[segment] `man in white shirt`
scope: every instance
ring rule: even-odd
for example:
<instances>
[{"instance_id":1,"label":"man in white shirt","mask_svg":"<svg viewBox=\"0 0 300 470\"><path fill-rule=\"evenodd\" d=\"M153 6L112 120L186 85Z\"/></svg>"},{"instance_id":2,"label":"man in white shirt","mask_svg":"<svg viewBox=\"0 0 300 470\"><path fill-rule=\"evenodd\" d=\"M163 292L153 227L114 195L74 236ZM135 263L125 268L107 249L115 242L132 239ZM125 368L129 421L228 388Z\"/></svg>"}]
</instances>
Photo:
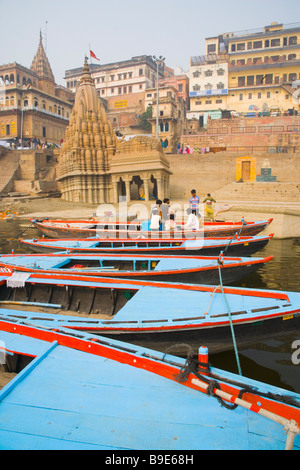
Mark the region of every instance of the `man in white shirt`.
<instances>
[{"instance_id":1,"label":"man in white shirt","mask_svg":"<svg viewBox=\"0 0 300 470\"><path fill-rule=\"evenodd\" d=\"M184 226L185 229L194 230L199 230L200 228L199 220L197 216L194 213L191 208L189 208L187 209L188 219L185 225Z\"/></svg>"},{"instance_id":2,"label":"man in white shirt","mask_svg":"<svg viewBox=\"0 0 300 470\"><path fill-rule=\"evenodd\" d=\"M160 207L162 203L162 202L159 198L157 201L156 199L156 204L152 209L150 216L150 221L151 219L150 225L150 229L153 231L157 231L160 229L160 225L162 217L162 213Z\"/></svg>"}]
</instances>

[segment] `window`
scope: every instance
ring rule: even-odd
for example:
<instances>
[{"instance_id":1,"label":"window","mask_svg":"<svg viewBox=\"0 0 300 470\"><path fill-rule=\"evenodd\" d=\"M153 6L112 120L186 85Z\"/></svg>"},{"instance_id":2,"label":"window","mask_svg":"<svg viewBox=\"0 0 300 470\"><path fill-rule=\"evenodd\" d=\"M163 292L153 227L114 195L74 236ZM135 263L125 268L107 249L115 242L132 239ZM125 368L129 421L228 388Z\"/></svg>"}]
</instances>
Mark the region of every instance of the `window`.
<instances>
[{"instance_id":1,"label":"window","mask_svg":"<svg viewBox=\"0 0 300 470\"><path fill-rule=\"evenodd\" d=\"M183 86L184 85L180 84L178 86L178 91L181 92L183 91Z\"/></svg>"},{"instance_id":2,"label":"window","mask_svg":"<svg viewBox=\"0 0 300 470\"><path fill-rule=\"evenodd\" d=\"M296 54L289 54L288 56L288 60L296 60Z\"/></svg>"},{"instance_id":3,"label":"window","mask_svg":"<svg viewBox=\"0 0 300 470\"><path fill-rule=\"evenodd\" d=\"M225 70L221 68L217 70L217 75L220 76L224 75L225 74Z\"/></svg>"},{"instance_id":4,"label":"window","mask_svg":"<svg viewBox=\"0 0 300 470\"><path fill-rule=\"evenodd\" d=\"M280 57L281 56L277 55L275 56L271 56L271 59L274 61L272 62L276 62L279 61Z\"/></svg>"},{"instance_id":5,"label":"window","mask_svg":"<svg viewBox=\"0 0 300 470\"><path fill-rule=\"evenodd\" d=\"M297 80L297 74L295 73L290 73L289 76L289 82L293 82L293 81Z\"/></svg>"},{"instance_id":6,"label":"window","mask_svg":"<svg viewBox=\"0 0 300 470\"><path fill-rule=\"evenodd\" d=\"M222 103L222 99L216 99L216 104L218 104Z\"/></svg>"},{"instance_id":7,"label":"window","mask_svg":"<svg viewBox=\"0 0 300 470\"><path fill-rule=\"evenodd\" d=\"M255 57L257 58L253 58L253 64L256 64L260 61L262 61L262 57Z\"/></svg>"},{"instance_id":8,"label":"window","mask_svg":"<svg viewBox=\"0 0 300 470\"><path fill-rule=\"evenodd\" d=\"M266 74L265 77L265 84L272 84L273 82L273 74Z\"/></svg>"},{"instance_id":9,"label":"window","mask_svg":"<svg viewBox=\"0 0 300 470\"><path fill-rule=\"evenodd\" d=\"M118 89L118 94L121 94L122 93L122 89L120 86Z\"/></svg>"},{"instance_id":10,"label":"window","mask_svg":"<svg viewBox=\"0 0 300 470\"><path fill-rule=\"evenodd\" d=\"M201 87L201 86L197 84L193 86L193 90L195 91L199 91Z\"/></svg>"},{"instance_id":11,"label":"window","mask_svg":"<svg viewBox=\"0 0 300 470\"><path fill-rule=\"evenodd\" d=\"M209 83L205 85L205 88L207 91L212 90L212 85Z\"/></svg>"},{"instance_id":12,"label":"window","mask_svg":"<svg viewBox=\"0 0 300 470\"><path fill-rule=\"evenodd\" d=\"M46 138L46 127L43 126L42 129L42 134L43 138Z\"/></svg>"},{"instance_id":13,"label":"window","mask_svg":"<svg viewBox=\"0 0 300 470\"><path fill-rule=\"evenodd\" d=\"M297 36L292 36L294 37L290 37L289 40L289 45L296 45L297 43Z\"/></svg>"},{"instance_id":14,"label":"window","mask_svg":"<svg viewBox=\"0 0 300 470\"><path fill-rule=\"evenodd\" d=\"M248 95L248 99L252 99L252 93L249 93Z\"/></svg>"},{"instance_id":15,"label":"window","mask_svg":"<svg viewBox=\"0 0 300 470\"><path fill-rule=\"evenodd\" d=\"M267 92L267 98L270 98L271 94L270 92Z\"/></svg>"},{"instance_id":16,"label":"window","mask_svg":"<svg viewBox=\"0 0 300 470\"><path fill-rule=\"evenodd\" d=\"M280 46L280 38L275 38L277 39L272 39L271 42L271 47L276 47Z\"/></svg>"},{"instance_id":17,"label":"window","mask_svg":"<svg viewBox=\"0 0 300 470\"><path fill-rule=\"evenodd\" d=\"M240 94L239 96L239 100L242 101L243 99L243 94Z\"/></svg>"},{"instance_id":18,"label":"window","mask_svg":"<svg viewBox=\"0 0 300 470\"><path fill-rule=\"evenodd\" d=\"M254 76L247 76L247 86L253 86L254 84Z\"/></svg>"},{"instance_id":19,"label":"window","mask_svg":"<svg viewBox=\"0 0 300 470\"><path fill-rule=\"evenodd\" d=\"M212 53L216 52L216 45L214 44L209 44L207 48L208 53Z\"/></svg>"},{"instance_id":20,"label":"window","mask_svg":"<svg viewBox=\"0 0 300 470\"><path fill-rule=\"evenodd\" d=\"M245 86L245 77L238 77L238 86L240 87Z\"/></svg>"},{"instance_id":21,"label":"window","mask_svg":"<svg viewBox=\"0 0 300 470\"><path fill-rule=\"evenodd\" d=\"M114 75L110 75L110 81L114 81Z\"/></svg>"},{"instance_id":22,"label":"window","mask_svg":"<svg viewBox=\"0 0 300 470\"><path fill-rule=\"evenodd\" d=\"M139 76L142 76L143 74L143 69L139 69Z\"/></svg>"},{"instance_id":23,"label":"window","mask_svg":"<svg viewBox=\"0 0 300 470\"><path fill-rule=\"evenodd\" d=\"M132 86L130 84L129 89L129 93L132 93Z\"/></svg>"},{"instance_id":24,"label":"window","mask_svg":"<svg viewBox=\"0 0 300 470\"><path fill-rule=\"evenodd\" d=\"M121 80L122 78L122 74L118 74L118 80Z\"/></svg>"},{"instance_id":25,"label":"window","mask_svg":"<svg viewBox=\"0 0 300 470\"><path fill-rule=\"evenodd\" d=\"M211 104L212 102L212 100L207 100L206 99L205 104Z\"/></svg>"},{"instance_id":26,"label":"window","mask_svg":"<svg viewBox=\"0 0 300 470\"><path fill-rule=\"evenodd\" d=\"M237 46L237 51L241 51L245 50L245 43L238 43Z\"/></svg>"},{"instance_id":27,"label":"window","mask_svg":"<svg viewBox=\"0 0 300 470\"><path fill-rule=\"evenodd\" d=\"M132 72L129 72L129 78L132 78Z\"/></svg>"},{"instance_id":28,"label":"window","mask_svg":"<svg viewBox=\"0 0 300 470\"><path fill-rule=\"evenodd\" d=\"M125 87L127 86L123 87L123 93L126 94L127 92L127 87Z\"/></svg>"},{"instance_id":29,"label":"window","mask_svg":"<svg viewBox=\"0 0 300 470\"><path fill-rule=\"evenodd\" d=\"M111 93L114 93L114 88L111 88Z\"/></svg>"},{"instance_id":30,"label":"window","mask_svg":"<svg viewBox=\"0 0 300 470\"><path fill-rule=\"evenodd\" d=\"M262 41L254 41L253 44L253 49L257 49L262 48Z\"/></svg>"},{"instance_id":31,"label":"window","mask_svg":"<svg viewBox=\"0 0 300 470\"><path fill-rule=\"evenodd\" d=\"M262 93L260 92L258 92L258 99L261 99L262 95Z\"/></svg>"},{"instance_id":32,"label":"window","mask_svg":"<svg viewBox=\"0 0 300 470\"><path fill-rule=\"evenodd\" d=\"M271 41L267 40L265 42L265 48L270 47L270 42Z\"/></svg>"},{"instance_id":33,"label":"window","mask_svg":"<svg viewBox=\"0 0 300 470\"><path fill-rule=\"evenodd\" d=\"M248 42L247 45L247 50L252 50L252 42Z\"/></svg>"},{"instance_id":34,"label":"window","mask_svg":"<svg viewBox=\"0 0 300 470\"><path fill-rule=\"evenodd\" d=\"M214 75L213 74L212 70L208 69L210 70L206 70L204 74L206 77L210 76Z\"/></svg>"},{"instance_id":35,"label":"window","mask_svg":"<svg viewBox=\"0 0 300 470\"><path fill-rule=\"evenodd\" d=\"M193 71L193 76L194 78L198 78L201 74L201 72L199 71L195 71L194 73Z\"/></svg>"},{"instance_id":36,"label":"window","mask_svg":"<svg viewBox=\"0 0 300 470\"><path fill-rule=\"evenodd\" d=\"M237 45L233 44L231 46L231 51L234 52L236 51L236 46Z\"/></svg>"},{"instance_id":37,"label":"window","mask_svg":"<svg viewBox=\"0 0 300 470\"><path fill-rule=\"evenodd\" d=\"M217 84L217 89L224 89L224 83L220 82Z\"/></svg>"}]
</instances>

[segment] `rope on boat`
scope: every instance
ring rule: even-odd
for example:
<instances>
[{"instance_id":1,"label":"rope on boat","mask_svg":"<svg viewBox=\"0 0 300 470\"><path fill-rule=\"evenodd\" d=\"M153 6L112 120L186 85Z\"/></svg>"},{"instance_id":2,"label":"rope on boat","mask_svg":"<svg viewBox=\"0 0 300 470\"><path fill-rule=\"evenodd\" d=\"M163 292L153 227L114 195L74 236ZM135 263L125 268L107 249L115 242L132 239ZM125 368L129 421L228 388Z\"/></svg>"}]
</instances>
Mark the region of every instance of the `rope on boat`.
<instances>
[{"instance_id":1,"label":"rope on boat","mask_svg":"<svg viewBox=\"0 0 300 470\"><path fill-rule=\"evenodd\" d=\"M299 408L299 404L295 404L293 400L288 397L270 393L260 393L253 387L240 384L241 388L237 396L233 395L222 390L219 382L211 372L209 363L203 363L196 360L189 354L184 365L180 370L179 374L175 377L178 382L185 382L191 372L197 377L191 380L192 384L204 390L208 395L216 398L222 406L230 410L234 410L239 406L251 411L282 425L287 436L285 446L285 450L292 450L296 435L300 433L300 429L298 423L292 419L288 419L267 410L258 405L248 402L242 398L245 393L248 393L263 397L266 397L275 401L285 403L292 401L291 405ZM222 382L231 384L235 384L234 381L222 378ZM203 376L198 370L199 366L206 369Z\"/></svg>"},{"instance_id":2,"label":"rope on boat","mask_svg":"<svg viewBox=\"0 0 300 470\"><path fill-rule=\"evenodd\" d=\"M18 236L12 239L15 240L19 238L33 225L34 225L35 221L33 221L25 230L18 235L16 235Z\"/></svg>"},{"instance_id":3,"label":"rope on boat","mask_svg":"<svg viewBox=\"0 0 300 470\"><path fill-rule=\"evenodd\" d=\"M226 305L228 313L230 324L231 333L232 337L233 343L236 359L239 375L242 375L241 365L240 364L238 350L236 342L234 330L231 313L230 309L224 290L222 281L221 268L221 264L223 264L222 258L223 254L221 251L220 256L220 261L218 265L219 277L220 282L220 286Z\"/></svg>"}]
</instances>

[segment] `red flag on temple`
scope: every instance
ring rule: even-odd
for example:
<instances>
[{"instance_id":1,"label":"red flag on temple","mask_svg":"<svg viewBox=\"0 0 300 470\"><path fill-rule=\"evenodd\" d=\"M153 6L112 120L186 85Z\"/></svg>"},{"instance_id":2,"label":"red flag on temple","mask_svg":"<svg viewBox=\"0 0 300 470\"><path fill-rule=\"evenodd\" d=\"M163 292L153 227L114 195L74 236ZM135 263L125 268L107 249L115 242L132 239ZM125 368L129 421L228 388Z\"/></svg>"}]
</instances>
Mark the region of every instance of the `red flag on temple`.
<instances>
[{"instance_id":1,"label":"red flag on temple","mask_svg":"<svg viewBox=\"0 0 300 470\"><path fill-rule=\"evenodd\" d=\"M100 58L99 60L91 49L90 51L90 56L94 58L99 61L100 61Z\"/></svg>"}]
</instances>

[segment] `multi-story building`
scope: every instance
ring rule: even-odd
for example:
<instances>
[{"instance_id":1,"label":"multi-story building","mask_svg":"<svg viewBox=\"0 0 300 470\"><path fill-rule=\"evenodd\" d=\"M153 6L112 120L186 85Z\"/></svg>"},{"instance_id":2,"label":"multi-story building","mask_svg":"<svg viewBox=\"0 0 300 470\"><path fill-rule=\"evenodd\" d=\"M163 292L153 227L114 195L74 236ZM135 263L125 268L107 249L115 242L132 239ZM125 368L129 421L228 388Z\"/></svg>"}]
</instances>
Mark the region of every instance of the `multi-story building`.
<instances>
[{"instance_id":1,"label":"multi-story building","mask_svg":"<svg viewBox=\"0 0 300 470\"><path fill-rule=\"evenodd\" d=\"M235 33L227 33L206 39L206 58L203 67L207 65L211 57L217 57L219 61L226 57L224 64L228 63L228 93L224 92L224 98L221 103L219 94L212 95L211 104L204 101L199 104L199 93L196 95L194 87L202 84L196 81L193 75L199 66L195 58L191 58L191 85L190 89L191 111L197 111L203 114L207 111L230 110L245 114L253 112L270 113L274 114L287 112L289 109L300 110L296 90L299 85L300 73L300 23L289 25L285 25L274 22L262 29Z\"/></svg>"},{"instance_id":2,"label":"multi-story building","mask_svg":"<svg viewBox=\"0 0 300 470\"><path fill-rule=\"evenodd\" d=\"M90 66L91 75L94 80L96 89L106 108L107 115L114 129L119 130L137 125L140 121L140 116L145 110L145 90L154 87L156 83L157 71L157 67L156 63L151 56L143 55L123 61L100 65L92 63ZM82 72L82 68L67 70L65 74L66 88L75 92L79 83ZM158 68L159 77L163 78L163 68Z\"/></svg>"},{"instance_id":3,"label":"multi-story building","mask_svg":"<svg viewBox=\"0 0 300 470\"><path fill-rule=\"evenodd\" d=\"M64 137L65 132L73 106L73 94L64 87L56 85L54 77L42 43L41 35L37 52L29 69L15 62L10 64L0 66L0 140L15 141L18 146L22 142L23 146L35 138L41 142L59 144Z\"/></svg>"},{"instance_id":4,"label":"multi-story building","mask_svg":"<svg viewBox=\"0 0 300 470\"><path fill-rule=\"evenodd\" d=\"M214 53L210 53L205 56L191 57L190 62L190 112L196 112L211 111L217 109L227 107L228 85L228 58L227 54L222 54L218 55Z\"/></svg>"},{"instance_id":5,"label":"multi-story building","mask_svg":"<svg viewBox=\"0 0 300 470\"><path fill-rule=\"evenodd\" d=\"M181 137L184 128L186 111L186 104L182 97L180 96L177 88L168 85L159 87L158 112L158 136L163 148L167 151L175 151L177 144L181 142ZM157 113L157 88L147 89L146 98L146 105L152 106L152 118L148 119L152 126L152 136L156 137Z\"/></svg>"}]
</instances>

